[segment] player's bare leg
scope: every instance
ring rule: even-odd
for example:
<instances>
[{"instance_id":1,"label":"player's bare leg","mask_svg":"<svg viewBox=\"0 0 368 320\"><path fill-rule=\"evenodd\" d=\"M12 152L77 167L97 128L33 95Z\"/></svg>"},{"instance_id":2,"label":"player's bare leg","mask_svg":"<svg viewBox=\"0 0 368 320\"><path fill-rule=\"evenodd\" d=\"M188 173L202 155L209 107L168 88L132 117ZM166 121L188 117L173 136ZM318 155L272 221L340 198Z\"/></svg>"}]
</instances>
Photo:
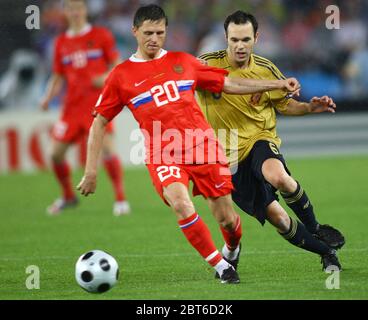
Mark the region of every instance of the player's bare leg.
<instances>
[{"instance_id":1,"label":"player's bare leg","mask_svg":"<svg viewBox=\"0 0 368 320\"><path fill-rule=\"evenodd\" d=\"M222 254L225 260L226 260L233 265L236 270L239 261L241 246L240 241L242 234L242 229L240 217L235 211L233 207L232 201L231 194L215 198L208 198L208 204L211 211L215 218L219 224L225 243L222 250Z\"/></svg>"},{"instance_id":2,"label":"player's bare leg","mask_svg":"<svg viewBox=\"0 0 368 320\"><path fill-rule=\"evenodd\" d=\"M315 216L312 204L304 190L286 171L282 163L278 159L272 158L265 161L262 166L262 173L266 180L275 188L279 190L286 203L294 212L310 233L311 232L316 237L327 244L329 246L335 249L339 249L344 245L345 241L344 237L341 232L328 225L320 225Z\"/></svg>"},{"instance_id":3,"label":"player's bare leg","mask_svg":"<svg viewBox=\"0 0 368 320\"><path fill-rule=\"evenodd\" d=\"M239 283L239 278L234 268L226 261L222 257L216 248L209 230L207 226L196 212L193 204L190 198L187 187L183 184L179 182L175 182L164 188L163 193L166 200L169 204L177 217L178 223L182 231L189 242L206 261L218 272L223 283Z\"/></svg>"},{"instance_id":4,"label":"player's bare leg","mask_svg":"<svg viewBox=\"0 0 368 320\"><path fill-rule=\"evenodd\" d=\"M175 182L164 188L164 192L163 193L165 198L174 212L178 220L186 219L192 215L195 211L194 205L189 196L187 188L183 183Z\"/></svg>"},{"instance_id":5,"label":"player's bare leg","mask_svg":"<svg viewBox=\"0 0 368 320\"><path fill-rule=\"evenodd\" d=\"M54 201L47 209L47 213L51 215L55 215L60 214L62 210L72 207L76 206L78 204L78 200L74 192L71 176L69 164L65 161L65 156L70 144L54 140L52 146L51 157L52 169L59 184L62 190L62 196Z\"/></svg>"},{"instance_id":6,"label":"player's bare leg","mask_svg":"<svg viewBox=\"0 0 368 320\"><path fill-rule=\"evenodd\" d=\"M288 192L290 193L295 191L297 187L297 183L286 171L281 161L275 158L272 158L265 160L262 166L262 173L265 179L274 187L282 192Z\"/></svg>"},{"instance_id":7,"label":"player's bare leg","mask_svg":"<svg viewBox=\"0 0 368 320\"><path fill-rule=\"evenodd\" d=\"M277 230L280 234L284 234L288 232L290 229L291 219L287 213L276 200L267 207L267 219Z\"/></svg>"},{"instance_id":8,"label":"player's bare leg","mask_svg":"<svg viewBox=\"0 0 368 320\"><path fill-rule=\"evenodd\" d=\"M113 214L117 216L129 214L131 210L130 205L125 196L123 180L123 167L120 160L118 156L114 145L113 138L112 134L106 133L104 137L103 147L102 151L103 155L103 160L105 169L111 181L114 190L115 196L115 201L113 207Z\"/></svg>"},{"instance_id":9,"label":"player's bare leg","mask_svg":"<svg viewBox=\"0 0 368 320\"><path fill-rule=\"evenodd\" d=\"M287 213L275 199L267 208L267 219L272 225L276 227L280 235L284 237L288 242L303 249L320 255L324 271L329 265L334 265L341 269L341 267L336 254L336 250L332 249L327 245L317 239L306 229L302 223L289 217Z\"/></svg>"}]
</instances>

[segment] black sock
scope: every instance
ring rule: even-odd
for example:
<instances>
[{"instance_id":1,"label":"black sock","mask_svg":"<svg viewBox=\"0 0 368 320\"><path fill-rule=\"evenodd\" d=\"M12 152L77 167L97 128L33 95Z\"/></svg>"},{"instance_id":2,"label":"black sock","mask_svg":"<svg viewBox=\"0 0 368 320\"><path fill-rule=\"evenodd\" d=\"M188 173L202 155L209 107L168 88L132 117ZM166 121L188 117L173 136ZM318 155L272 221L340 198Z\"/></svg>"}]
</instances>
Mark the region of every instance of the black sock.
<instances>
[{"instance_id":1,"label":"black sock","mask_svg":"<svg viewBox=\"0 0 368 320\"><path fill-rule=\"evenodd\" d=\"M290 230L286 233L280 233L280 235L284 237L287 241L296 246L315 253L322 255L329 253L332 249L322 242L318 240L309 232L307 230L302 223L291 218L290 219Z\"/></svg>"},{"instance_id":2,"label":"black sock","mask_svg":"<svg viewBox=\"0 0 368 320\"><path fill-rule=\"evenodd\" d=\"M286 203L293 211L300 220L305 226L309 232L314 233L317 231L318 223L315 216L312 205L307 195L297 181L297 188L295 192L291 193L286 193L280 192Z\"/></svg>"}]
</instances>

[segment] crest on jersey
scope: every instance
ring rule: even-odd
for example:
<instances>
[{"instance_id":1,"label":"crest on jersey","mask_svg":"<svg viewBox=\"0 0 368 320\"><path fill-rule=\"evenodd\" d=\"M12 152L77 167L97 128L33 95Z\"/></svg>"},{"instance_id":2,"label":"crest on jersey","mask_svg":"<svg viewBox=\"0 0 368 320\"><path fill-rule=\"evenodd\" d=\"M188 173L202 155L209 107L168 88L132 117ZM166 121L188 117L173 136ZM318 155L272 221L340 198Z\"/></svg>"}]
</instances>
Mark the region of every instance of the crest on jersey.
<instances>
[{"instance_id":1,"label":"crest on jersey","mask_svg":"<svg viewBox=\"0 0 368 320\"><path fill-rule=\"evenodd\" d=\"M92 48L94 45L94 41L90 40L87 42L87 47L90 48Z\"/></svg>"},{"instance_id":2,"label":"crest on jersey","mask_svg":"<svg viewBox=\"0 0 368 320\"><path fill-rule=\"evenodd\" d=\"M184 72L184 69L182 65L178 64L174 65L173 68L174 72L180 74Z\"/></svg>"},{"instance_id":3,"label":"crest on jersey","mask_svg":"<svg viewBox=\"0 0 368 320\"><path fill-rule=\"evenodd\" d=\"M256 93L252 94L250 101L251 104L254 105L258 105L258 103L259 103L262 96L262 93Z\"/></svg>"}]
</instances>

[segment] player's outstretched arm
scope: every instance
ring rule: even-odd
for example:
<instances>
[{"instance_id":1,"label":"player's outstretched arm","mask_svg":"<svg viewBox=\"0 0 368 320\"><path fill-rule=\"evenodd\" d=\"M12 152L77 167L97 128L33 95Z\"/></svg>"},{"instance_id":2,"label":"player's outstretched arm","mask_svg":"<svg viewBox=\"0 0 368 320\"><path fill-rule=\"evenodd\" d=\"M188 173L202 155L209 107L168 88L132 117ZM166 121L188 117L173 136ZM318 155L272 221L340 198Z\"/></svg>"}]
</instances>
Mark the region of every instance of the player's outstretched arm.
<instances>
[{"instance_id":1,"label":"player's outstretched arm","mask_svg":"<svg viewBox=\"0 0 368 320\"><path fill-rule=\"evenodd\" d=\"M59 74L53 73L49 80L48 81L46 90L44 96L41 98L40 107L42 111L47 111L48 109L49 104L52 99L60 93L62 86L63 80L63 76Z\"/></svg>"},{"instance_id":2,"label":"player's outstretched arm","mask_svg":"<svg viewBox=\"0 0 368 320\"><path fill-rule=\"evenodd\" d=\"M82 195L87 196L94 193L96 188L97 178L97 170L98 158L100 151L102 147L105 130L105 127L109 120L98 114L94 120L90 129L89 133L87 149L87 157L84 175L81 180L77 187L77 191L78 189Z\"/></svg>"},{"instance_id":3,"label":"player's outstretched arm","mask_svg":"<svg viewBox=\"0 0 368 320\"><path fill-rule=\"evenodd\" d=\"M300 102L290 98L290 100L284 111L282 111L282 114L289 115L295 115L295 116L315 113L319 113L326 112L335 113L336 108L336 104L334 103L333 99L327 96L323 96L321 97L314 97L308 102Z\"/></svg>"},{"instance_id":4,"label":"player's outstretched arm","mask_svg":"<svg viewBox=\"0 0 368 320\"><path fill-rule=\"evenodd\" d=\"M293 95L299 95L300 87L298 80L294 78L290 78L283 80L263 80L255 79L235 78L225 77L225 81L223 91L229 94L250 94L260 92L270 91L275 90L283 90L292 94Z\"/></svg>"}]
</instances>

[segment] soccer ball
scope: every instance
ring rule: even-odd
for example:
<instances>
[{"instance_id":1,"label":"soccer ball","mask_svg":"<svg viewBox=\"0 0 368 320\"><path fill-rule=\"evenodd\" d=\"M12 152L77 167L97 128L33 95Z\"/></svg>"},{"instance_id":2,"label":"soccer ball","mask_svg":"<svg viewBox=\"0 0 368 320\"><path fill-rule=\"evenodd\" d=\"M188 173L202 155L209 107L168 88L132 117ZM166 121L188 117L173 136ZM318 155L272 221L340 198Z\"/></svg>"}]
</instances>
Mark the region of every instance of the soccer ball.
<instances>
[{"instance_id":1,"label":"soccer ball","mask_svg":"<svg viewBox=\"0 0 368 320\"><path fill-rule=\"evenodd\" d=\"M118 279L119 275L119 269L117 261L109 254L103 251L99 250L93 250L86 253L79 257L75 267L75 277L78 284L84 289L89 292L94 293L102 293L107 291L113 287L116 283Z\"/></svg>"}]
</instances>

